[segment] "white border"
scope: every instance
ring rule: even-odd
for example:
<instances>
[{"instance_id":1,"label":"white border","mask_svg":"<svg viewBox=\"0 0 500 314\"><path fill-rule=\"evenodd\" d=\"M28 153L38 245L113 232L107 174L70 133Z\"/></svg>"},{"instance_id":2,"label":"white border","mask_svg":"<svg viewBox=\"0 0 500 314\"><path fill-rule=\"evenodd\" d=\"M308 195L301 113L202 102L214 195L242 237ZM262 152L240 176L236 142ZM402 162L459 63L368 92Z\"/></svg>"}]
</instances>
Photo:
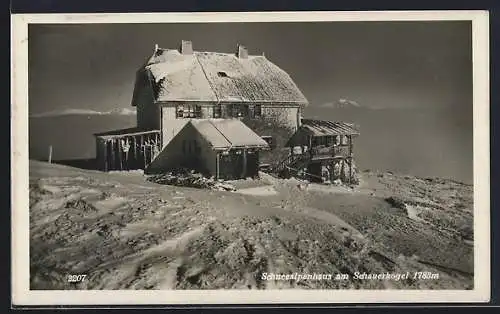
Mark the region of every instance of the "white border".
<instances>
[{"instance_id":1,"label":"white border","mask_svg":"<svg viewBox=\"0 0 500 314\"><path fill-rule=\"evenodd\" d=\"M186 304L319 303L389 303L394 302L423 303L446 302L488 302L490 298L490 261L489 130L489 15L487 11L401 11L381 12L344 11L340 12L322 12L182 13L98 14L20 14L11 16L12 30L12 117L12 160L11 164L12 174L12 304L17 305L93 305ZM159 291L108 291L29 291L29 235L28 162L28 23L173 23L186 22L195 23L218 22L283 22L328 21L421 21L425 20L471 20L473 32L474 152L474 285L475 289L467 291L451 290L270 290L263 291L247 290Z\"/></svg>"}]
</instances>

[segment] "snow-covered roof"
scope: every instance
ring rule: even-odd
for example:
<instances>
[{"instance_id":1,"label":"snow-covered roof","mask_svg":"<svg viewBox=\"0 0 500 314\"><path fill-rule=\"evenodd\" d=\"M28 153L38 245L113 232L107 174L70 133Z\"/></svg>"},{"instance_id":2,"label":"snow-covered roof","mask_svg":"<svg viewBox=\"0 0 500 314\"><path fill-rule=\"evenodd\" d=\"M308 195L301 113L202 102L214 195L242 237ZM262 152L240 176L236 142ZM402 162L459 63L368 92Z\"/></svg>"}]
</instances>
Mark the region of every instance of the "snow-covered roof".
<instances>
[{"instance_id":1,"label":"snow-covered roof","mask_svg":"<svg viewBox=\"0 0 500 314\"><path fill-rule=\"evenodd\" d=\"M270 61L264 56L249 55L242 58L233 53L203 52L194 51L185 55L176 49L164 49L158 48L140 71L144 71L149 77L154 90L155 102L182 101L256 102L267 103L294 103L306 106L307 100L288 74Z\"/></svg>"},{"instance_id":2,"label":"snow-covered roof","mask_svg":"<svg viewBox=\"0 0 500 314\"><path fill-rule=\"evenodd\" d=\"M342 122L336 122L323 120L307 119L302 119L301 123L301 127L311 132L313 136L338 135L359 135L359 131L357 129L354 124L350 123Z\"/></svg>"},{"instance_id":3,"label":"snow-covered roof","mask_svg":"<svg viewBox=\"0 0 500 314\"><path fill-rule=\"evenodd\" d=\"M287 147L292 147L299 143L304 141L303 135L311 136L315 137L326 136L343 136L347 135L351 136L355 136L359 135L359 131L355 125L351 123L341 122L328 121L324 120L306 119L301 119L301 125L297 131L291 136L285 145Z\"/></svg>"},{"instance_id":4,"label":"snow-covered roof","mask_svg":"<svg viewBox=\"0 0 500 314\"><path fill-rule=\"evenodd\" d=\"M214 150L224 150L232 148L269 148L268 143L238 119L192 119L190 122L206 141L211 145Z\"/></svg>"},{"instance_id":5,"label":"snow-covered roof","mask_svg":"<svg viewBox=\"0 0 500 314\"><path fill-rule=\"evenodd\" d=\"M96 137L106 140L110 139L126 137L139 135L156 134L160 134L160 130L145 130L135 127L130 128L120 129L108 131L92 134Z\"/></svg>"}]
</instances>

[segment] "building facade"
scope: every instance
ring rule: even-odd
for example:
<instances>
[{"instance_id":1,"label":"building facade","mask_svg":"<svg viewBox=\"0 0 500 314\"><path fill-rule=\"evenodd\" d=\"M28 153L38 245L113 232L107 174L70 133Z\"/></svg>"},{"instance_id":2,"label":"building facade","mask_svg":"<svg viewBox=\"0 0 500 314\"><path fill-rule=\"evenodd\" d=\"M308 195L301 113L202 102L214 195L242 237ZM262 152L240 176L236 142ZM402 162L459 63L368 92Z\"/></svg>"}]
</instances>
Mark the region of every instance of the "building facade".
<instances>
[{"instance_id":1,"label":"building facade","mask_svg":"<svg viewBox=\"0 0 500 314\"><path fill-rule=\"evenodd\" d=\"M137 108L137 127L146 130L161 129L162 146L166 146L190 119L221 119L238 118L255 130L253 124L272 124L272 126L288 129L292 134L299 126L303 108L308 104L307 100L287 73L263 56L249 55L246 48L239 45L235 53L202 52L194 51L191 42L183 40L179 49L161 49L156 47L151 57L137 72L132 105Z\"/></svg>"},{"instance_id":2,"label":"building facade","mask_svg":"<svg viewBox=\"0 0 500 314\"><path fill-rule=\"evenodd\" d=\"M107 134L97 134L98 158L103 169L109 170L116 169L121 170L130 157L122 152L130 149L121 144L131 142L144 162L136 162L135 165L141 165L144 170L157 172L170 168L178 162L177 156L182 156L178 144L193 137L199 137L200 149L206 146L206 153L198 158L209 159L195 161L197 165L209 163L208 172L212 174L223 173L212 168L214 163L228 160L228 156L233 156L234 164L240 165L241 170L234 170L230 176L239 176L253 175L254 171L246 168L250 163L275 162L286 152L286 140L300 127L303 109L309 103L289 75L263 55L250 55L244 46L238 45L235 53L204 52L194 51L191 41L182 41L179 49L162 49L156 46L151 56L136 73L132 104L137 110L137 127L133 134L140 135L131 137L127 132L116 132L111 137ZM231 124L234 129L242 130L244 125L248 130L241 133L254 139L251 146L238 146L241 139L233 138L228 147L224 148L224 154L217 148L211 147L200 132L196 132L197 119L203 124L210 120L211 125L226 139L230 138L233 130L221 127L223 120L234 120L239 121ZM158 141L154 142L153 148L147 148L140 134L146 134L150 137L151 132ZM115 156L122 156L121 161Z\"/></svg>"}]
</instances>

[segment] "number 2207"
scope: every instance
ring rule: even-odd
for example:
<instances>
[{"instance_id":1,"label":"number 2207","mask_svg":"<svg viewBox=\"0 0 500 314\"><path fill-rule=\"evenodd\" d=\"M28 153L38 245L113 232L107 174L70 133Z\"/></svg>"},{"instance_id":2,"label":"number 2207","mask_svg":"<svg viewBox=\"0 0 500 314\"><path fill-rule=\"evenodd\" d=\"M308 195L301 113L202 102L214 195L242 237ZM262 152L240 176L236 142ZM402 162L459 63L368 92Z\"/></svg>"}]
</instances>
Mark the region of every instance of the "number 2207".
<instances>
[{"instance_id":1,"label":"number 2207","mask_svg":"<svg viewBox=\"0 0 500 314\"><path fill-rule=\"evenodd\" d=\"M87 275L68 275L67 280L68 278L68 282L81 282L85 281Z\"/></svg>"}]
</instances>

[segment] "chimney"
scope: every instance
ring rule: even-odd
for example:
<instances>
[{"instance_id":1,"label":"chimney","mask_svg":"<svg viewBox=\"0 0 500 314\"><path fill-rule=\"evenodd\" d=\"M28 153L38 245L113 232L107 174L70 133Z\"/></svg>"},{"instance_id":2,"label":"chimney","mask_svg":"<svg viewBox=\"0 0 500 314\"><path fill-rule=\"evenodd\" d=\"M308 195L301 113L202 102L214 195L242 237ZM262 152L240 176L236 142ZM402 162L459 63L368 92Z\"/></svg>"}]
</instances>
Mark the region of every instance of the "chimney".
<instances>
[{"instance_id":1,"label":"chimney","mask_svg":"<svg viewBox=\"0 0 500 314\"><path fill-rule=\"evenodd\" d=\"M155 44L154 50L154 54L156 54L157 53L159 48L158 44Z\"/></svg>"},{"instance_id":2,"label":"chimney","mask_svg":"<svg viewBox=\"0 0 500 314\"><path fill-rule=\"evenodd\" d=\"M193 52L192 45L192 41L182 40L180 49L180 53L184 55L192 54Z\"/></svg>"},{"instance_id":3,"label":"chimney","mask_svg":"<svg viewBox=\"0 0 500 314\"><path fill-rule=\"evenodd\" d=\"M248 52L245 46L238 44L237 49L236 57L244 59L248 58Z\"/></svg>"}]
</instances>

